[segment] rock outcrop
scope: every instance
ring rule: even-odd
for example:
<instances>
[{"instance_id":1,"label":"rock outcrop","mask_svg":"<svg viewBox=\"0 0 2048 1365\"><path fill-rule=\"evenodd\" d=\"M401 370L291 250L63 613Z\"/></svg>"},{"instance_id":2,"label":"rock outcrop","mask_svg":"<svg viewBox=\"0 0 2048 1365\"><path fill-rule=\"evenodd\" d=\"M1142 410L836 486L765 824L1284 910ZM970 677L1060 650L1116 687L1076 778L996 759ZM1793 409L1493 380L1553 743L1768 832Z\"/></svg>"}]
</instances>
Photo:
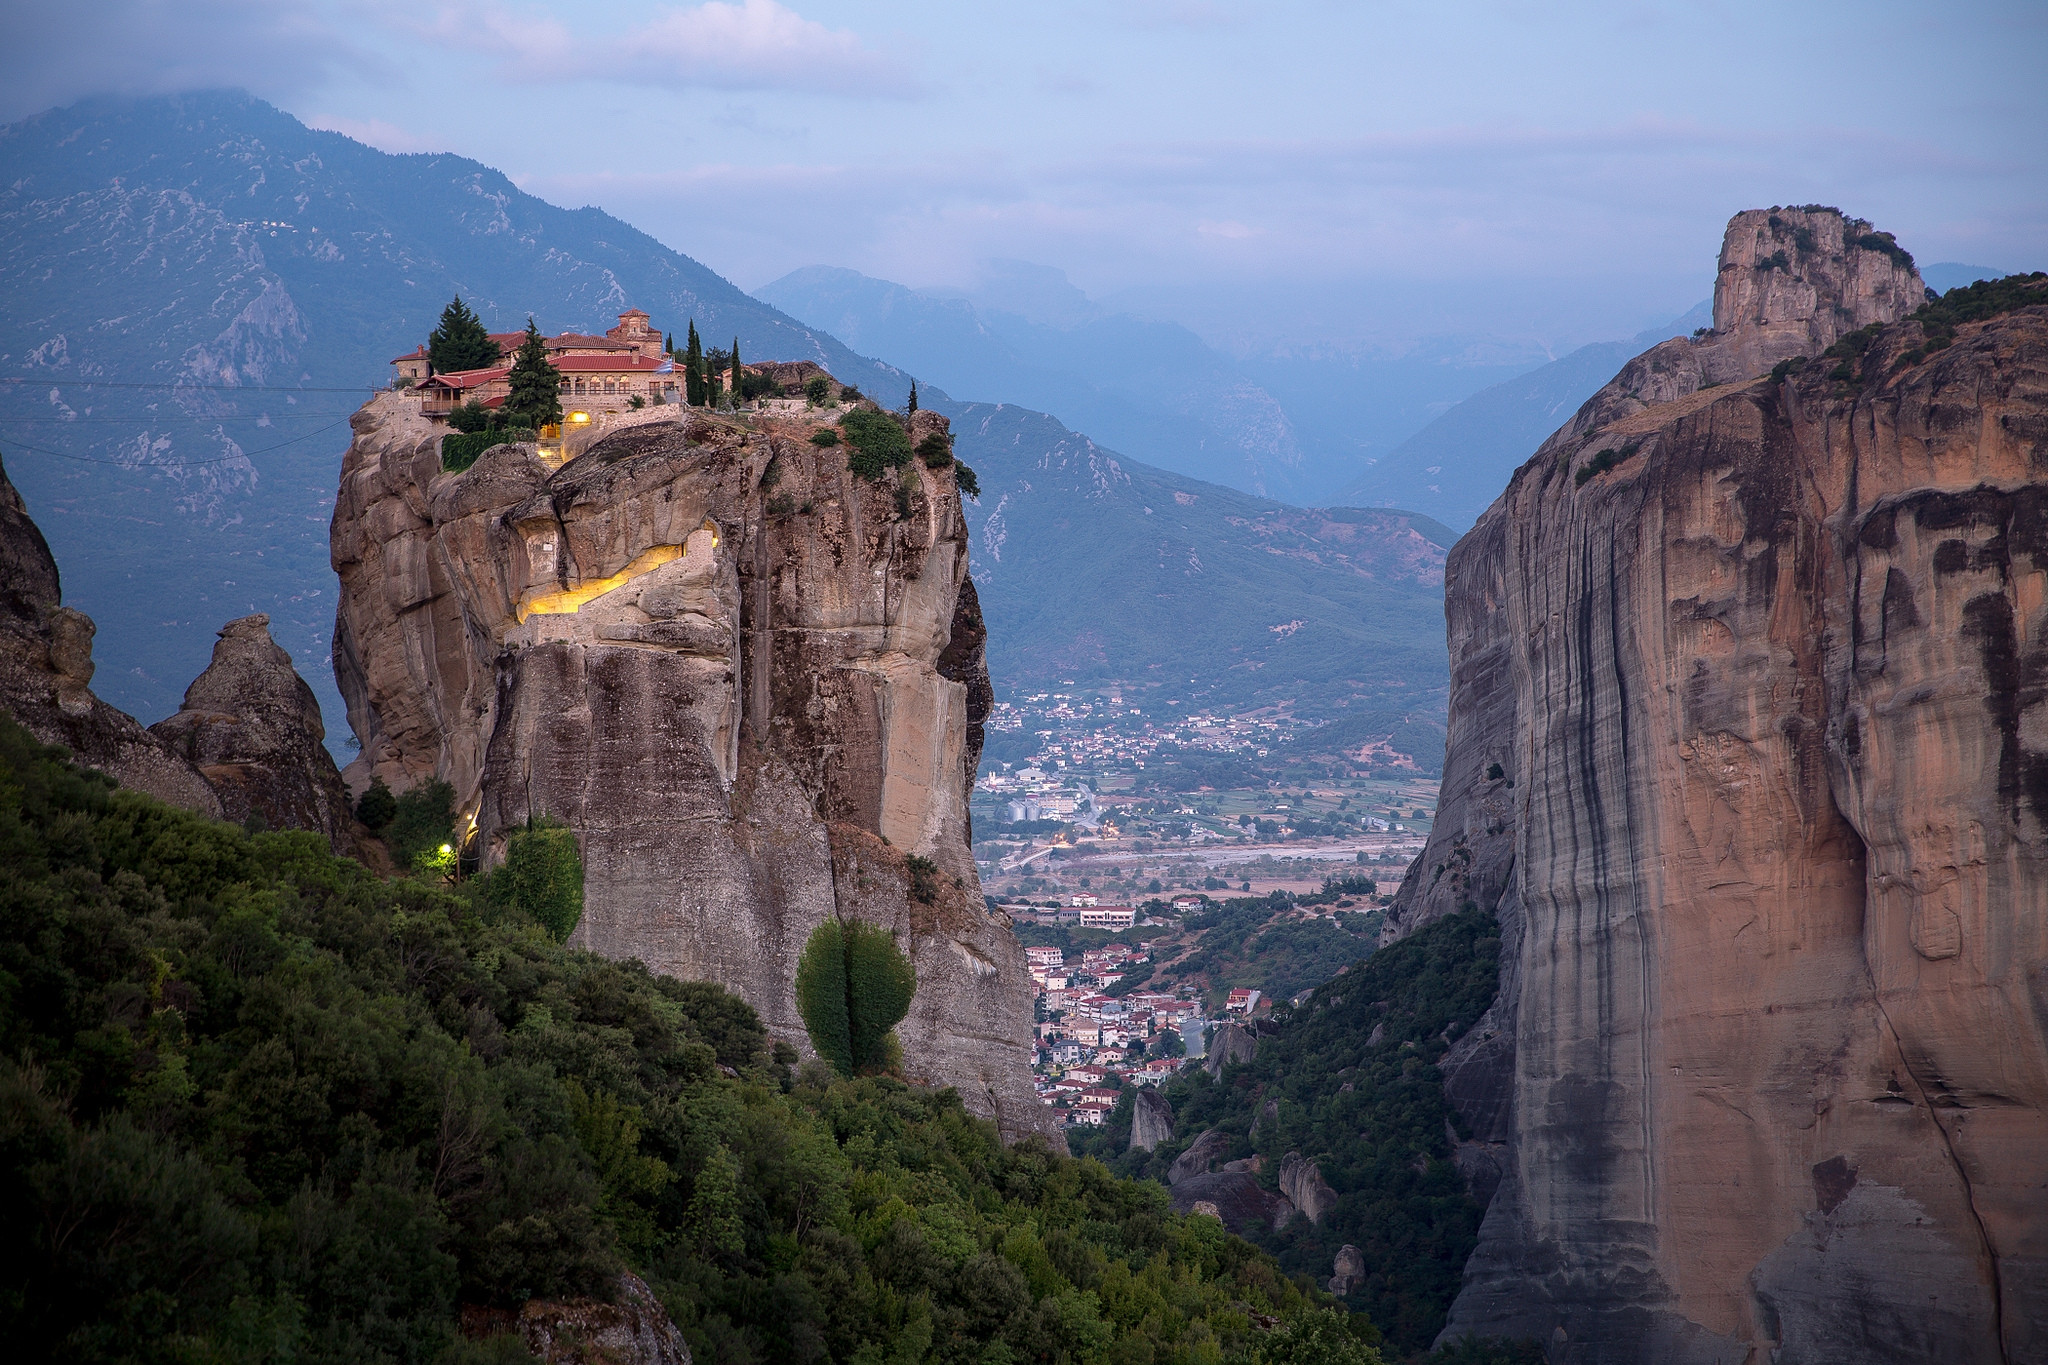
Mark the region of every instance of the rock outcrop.
<instances>
[{"instance_id":1,"label":"rock outcrop","mask_svg":"<svg viewBox=\"0 0 2048 1365\"><path fill-rule=\"evenodd\" d=\"M1302 1158L1298 1152L1290 1152L1282 1158L1278 1172L1280 1189L1294 1207L1312 1222L1320 1222L1323 1216L1337 1205L1339 1196L1324 1178L1317 1162Z\"/></svg>"},{"instance_id":2,"label":"rock outcrop","mask_svg":"<svg viewBox=\"0 0 2048 1365\"><path fill-rule=\"evenodd\" d=\"M1296 1212L1295 1206L1284 1196L1262 1188L1255 1174L1242 1170L1226 1170L1188 1177L1171 1187L1170 1196L1174 1210L1183 1213L1198 1212L1197 1205L1210 1205L1228 1228L1247 1233L1264 1229L1278 1230L1286 1225Z\"/></svg>"},{"instance_id":3,"label":"rock outcrop","mask_svg":"<svg viewBox=\"0 0 2048 1365\"><path fill-rule=\"evenodd\" d=\"M77 761L105 772L123 785L209 815L220 815L220 802L204 778L127 714L97 698L90 689L94 624L84 613L61 605L61 583L55 560L12 483L0 467L0 705L42 742L67 746Z\"/></svg>"},{"instance_id":4,"label":"rock outcrop","mask_svg":"<svg viewBox=\"0 0 2048 1365\"><path fill-rule=\"evenodd\" d=\"M1353 1286L1363 1280L1365 1274L1364 1257L1357 1246L1348 1243L1340 1247L1333 1260L1333 1273L1326 1286L1331 1293L1340 1297L1348 1293Z\"/></svg>"},{"instance_id":5,"label":"rock outcrop","mask_svg":"<svg viewBox=\"0 0 2048 1365\"><path fill-rule=\"evenodd\" d=\"M1446 1333L1537 1337L1557 1361L2048 1361L2048 455L2048 301L1954 328L1952 345L1906 316L1924 297L1909 260L1887 237L1829 210L1741 213L1729 224L1711 335L1664 343L1631 362L1528 462L1449 559L1450 745L1438 824L1395 901L1391 937L1470 904L1501 919L1502 996L1446 1060L1450 1092L1501 1173ZM1838 355L1791 365L1872 324Z\"/></svg>"},{"instance_id":6,"label":"rock outcrop","mask_svg":"<svg viewBox=\"0 0 2048 1365\"><path fill-rule=\"evenodd\" d=\"M1205 1070L1212 1076L1219 1076L1223 1067L1232 1062L1249 1062L1257 1053L1257 1038L1249 1031L1234 1024L1223 1024L1209 1041L1203 1064Z\"/></svg>"},{"instance_id":7,"label":"rock outcrop","mask_svg":"<svg viewBox=\"0 0 2048 1365\"><path fill-rule=\"evenodd\" d=\"M1156 1089L1141 1087L1136 1090L1133 1100L1132 1121L1128 1150L1151 1150L1161 1143L1171 1140L1174 1135L1174 1116L1171 1104Z\"/></svg>"},{"instance_id":8,"label":"rock outcrop","mask_svg":"<svg viewBox=\"0 0 2048 1365\"><path fill-rule=\"evenodd\" d=\"M269 829L307 829L326 835L336 852L348 857L356 851L349 795L324 744L324 723L313 691L295 670L289 654L271 640L268 615L256 614L230 622L221 629L209 666L187 689L180 712L150 727L150 733L197 768L220 800L222 817L241 824L253 816Z\"/></svg>"},{"instance_id":9,"label":"rock outcrop","mask_svg":"<svg viewBox=\"0 0 2048 1365\"><path fill-rule=\"evenodd\" d=\"M488 864L529 816L560 818L578 833L586 869L585 912L573 942L680 977L718 981L750 1000L773 1033L809 1051L792 990L796 956L826 916L867 919L896 931L919 973L915 1000L898 1033L913 1077L958 1088L967 1106L1014 1134L1056 1131L1028 1084L1029 980L1006 919L986 911L968 845L967 801L989 696L979 615L967 577L967 532L952 471L915 460L872 481L850 471L847 447L813 444L819 424L796 417L749 424L666 408L596 440L559 467L532 445L498 445L460 474L440 469L437 435L406 395L385 394L356 414L331 533L340 589L335 670L363 751L356 777L382 776L396 791L435 776L453 784L474 851ZM917 413L911 441L946 436L944 418Z\"/></svg>"},{"instance_id":10,"label":"rock outcrop","mask_svg":"<svg viewBox=\"0 0 2048 1365\"><path fill-rule=\"evenodd\" d=\"M649 1287L638 1277L629 1273L620 1275L614 1302L585 1299L561 1300L529 1300L516 1312L466 1304L462 1316L463 1334L476 1340L512 1336L545 1365L692 1365L692 1355L677 1328Z\"/></svg>"}]
</instances>

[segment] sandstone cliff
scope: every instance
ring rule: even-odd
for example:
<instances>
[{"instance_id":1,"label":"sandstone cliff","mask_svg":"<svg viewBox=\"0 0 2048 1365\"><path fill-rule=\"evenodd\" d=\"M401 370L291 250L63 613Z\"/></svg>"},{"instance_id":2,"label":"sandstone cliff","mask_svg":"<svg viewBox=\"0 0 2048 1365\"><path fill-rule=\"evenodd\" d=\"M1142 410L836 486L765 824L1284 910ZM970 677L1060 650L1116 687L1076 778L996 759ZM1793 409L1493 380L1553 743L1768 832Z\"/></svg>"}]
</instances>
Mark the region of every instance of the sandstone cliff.
<instances>
[{"instance_id":1,"label":"sandstone cliff","mask_svg":"<svg viewBox=\"0 0 2048 1365\"><path fill-rule=\"evenodd\" d=\"M450 781L485 862L531 816L560 818L577 831L586 867L585 911L574 942L675 976L717 981L745 996L775 1034L809 1050L792 989L796 955L825 916L858 917L896 930L918 970L918 992L899 1034L913 1076L958 1087L967 1105L1015 1134L1047 1128L1028 1081L1029 980L1007 922L986 912L968 846L967 800L989 697L979 614L967 576L966 527L952 473L916 461L873 482L850 472L846 447L812 444L817 425L795 418L746 424L661 408L570 452L558 468L532 445L494 447L461 474L440 470L437 438L407 396L387 394L356 414L331 533L341 588L334 661L363 754L351 775L401 789L436 775ZM918 413L912 438L944 433L944 418Z\"/></svg>"},{"instance_id":2,"label":"sandstone cliff","mask_svg":"<svg viewBox=\"0 0 2048 1365\"><path fill-rule=\"evenodd\" d=\"M258 614L232 621L221 629L210 665L188 688L179 713L150 727L150 733L195 766L220 799L222 817L240 823L255 817L268 829L309 829L325 835L338 853L349 855L356 851L348 794L324 745L325 729L313 691L294 669L289 655L270 638L267 615Z\"/></svg>"},{"instance_id":3,"label":"sandstone cliff","mask_svg":"<svg viewBox=\"0 0 2048 1365\"><path fill-rule=\"evenodd\" d=\"M1559 1361L2048 1361L2048 600L2048 302L1956 328L1945 350L1907 315L1924 297L1908 261L1886 237L1832 212L1776 210L1737 215L1723 251L1712 335L1665 343L1638 358L1544 445L1451 556L1445 576L1453 669L1449 751L1438 826L1395 901L1393 937L1473 901L1503 923L1503 995L1448 1061L1448 1088L1475 1131L1463 1164L1499 1177L1448 1331L1538 1337ZM1844 338L1868 348L1791 367Z\"/></svg>"}]
</instances>

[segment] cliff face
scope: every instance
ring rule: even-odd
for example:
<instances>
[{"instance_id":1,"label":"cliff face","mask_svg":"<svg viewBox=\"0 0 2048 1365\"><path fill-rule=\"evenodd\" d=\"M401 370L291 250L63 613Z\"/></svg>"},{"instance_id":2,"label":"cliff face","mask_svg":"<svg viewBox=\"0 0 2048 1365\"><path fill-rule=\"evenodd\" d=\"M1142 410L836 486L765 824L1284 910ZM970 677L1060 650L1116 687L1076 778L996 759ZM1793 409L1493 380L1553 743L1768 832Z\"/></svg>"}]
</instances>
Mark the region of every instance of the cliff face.
<instances>
[{"instance_id":1,"label":"cliff face","mask_svg":"<svg viewBox=\"0 0 2048 1365\"><path fill-rule=\"evenodd\" d=\"M529 816L557 817L578 831L586 869L586 908L575 942L680 977L718 981L749 999L775 1034L809 1050L792 990L797 954L825 916L858 917L895 929L918 970L918 993L899 1033L912 1074L959 1088L967 1104L1017 1135L1047 1122L1028 1085L1029 981L1007 923L986 913L968 845L967 801L989 699L980 617L967 575L966 528L952 476L915 461L876 484L851 474L845 446L818 448L800 419L749 427L657 409L552 469L532 446L497 446L462 474L441 472L436 437L404 396L384 395L357 414L332 528L333 561L341 580L335 667L363 753L358 771L400 789L437 775L452 782L486 861ZM918 413L913 438L944 432L944 418Z\"/></svg>"},{"instance_id":2,"label":"cliff face","mask_svg":"<svg viewBox=\"0 0 2048 1365\"><path fill-rule=\"evenodd\" d=\"M1437 831L1396 898L1395 937L1473 900L1502 918L1502 998L1449 1059L1448 1087L1476 1131L1462 1158L1500 1177L1447 1332L1536 1336L1569 1361L2048 1360L2048 600L2048 302L1956 329L1953 345L1922 357L1918 281L1886 240L1828 213L1743 213L1729 224L1712 336L1663 344L1637 359L1538 452L1450 558L1451 746ZM1886 323L1859 361L1822 359L1776 381L1763 372L1868 323Z\"/></svg>"}]
</instances>

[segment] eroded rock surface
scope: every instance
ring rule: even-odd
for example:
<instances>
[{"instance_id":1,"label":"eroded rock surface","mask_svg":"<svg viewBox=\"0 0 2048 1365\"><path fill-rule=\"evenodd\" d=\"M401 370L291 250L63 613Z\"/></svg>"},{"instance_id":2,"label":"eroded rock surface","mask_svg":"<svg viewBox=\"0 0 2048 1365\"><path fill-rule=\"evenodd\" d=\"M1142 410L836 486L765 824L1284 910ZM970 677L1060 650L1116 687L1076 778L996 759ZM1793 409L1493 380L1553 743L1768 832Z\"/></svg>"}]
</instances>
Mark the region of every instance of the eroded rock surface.
<instances>
[{"instance_id":1,"label":"eroded rock surface","mask_svg":"<svg viewBox=\"0 0 2048 1365\"><path fill-rule=\"evenodd\" d=\"M1170 1141L1174 1135L1174 1116L1172 1106L1163 1095L1148 1087L1137 1088L1134 1095L1129 1150L1151 1150L1162 1142Z\"/></svg>"},{"instance_id":2,"label":"eroded rock surface","mask_svg":"<svg viewBox=\"0 0 2048 1365\"><path fill-rule=\"evenodd\" d=\"M1225 1024L1218 1028L1209 1042L1203 1063L1204 1069L1212 1076L1218 1076L1224 1066L1232 1062L1248 1062L1256 1055L1257 1039L1251 1032L1234 1024Z\"/></svg>"},{"instance_id":3,"label":"eroded rock surface","mask_svg":"<svg viewBox=\"0 0 2048 1365\"><path fill-rule=\"evenodd\" d=\"M1446 1061L1452 1096L1501 1175L1446 1333L1536 1337L1561 1361L2048 1361L2048 302L1957 329L1952 346L1926 353L1918 279L1886 241L1830 212L1738 214L1722 254L1714 334L1645 352L1543 446L1450 557L1451 741L1439 822L1391 915L1394 937L1469 903L1497 912L1503 927L1502 997ZM1869 323L1885 324L1861 360L1820 359L1776 380L1769 369Z\"/></svg>"},{"instance_id":4,"label":"eroded rock surface","mask_svg":"<svg viewBox=\"0 0 2048 1365\"><path fill-rule=\"evenodd\" d=\"M1339 1196L1324 1178L1317 1162L1302 1158L1298 1152L1289 1152L1281 1160L1278 1175L1281 1191L1293 1205L1312 1222L1320 1222L1323 1216L1337 1205Z\"/></svg>"},{"instance_id":5,"label":"eroded rock surface","mask_svg":"<svg viewBox=\"0 0 2048 1365\"><path fill-rule=\"evenodd\" d=\"M323 834L344 857L356 851L349 797L324 742L324 725L315 695L268 632L269 616L260 613L233 621L221 629L209 666L188 688L179 713L150 727L150 733L198 769L220 799L222 817L240 824L255 815L269 829L307 829Z\"/></svg>"},{"instance_id":6,"label":"eroded rock surface","mask_svg":"<svg viewBox=\"0 0 2048 1365\"><path fill-rule=\"evenodd\" d=\"M875 483L850 473L846 448L813 445L814 424L655 414L554 468L532 445L494 447L462 474L440 470L436 438L408 397L382 395L357 414L332 528L333 561L341 580L335 671L363 748L359 777L381 776L397 791L436 775L451 782L486 862L530 815L560 818L579 834L586 870L585 912L574 942L679 977L719 981L751 1001L773 1033L809 1051L792 990L797 954L824 917L864 918L896 930L918 970L918 993L899 1033L913 1077L958 1087L970 1110L996 1118L1006 1133L1057 1132L1029 1087L1029 980L1007 922L986 912L968 845L967 800L989 698L981 624L967 576L967 532L952 472L915 462ZM911 440L944 433L944 418L918 413Z\"/></svg>"},{"instance_id":7,"label":"eroded rock surface","mask_svg":"<svg viewBox=\"0 0 2048 1365\"><path fill-rule=\"evenodd\" d=\"M527 1301L516 1313L468 1304L463 1311L464 1335L481 1340L507 1335L516 1337L529 1352L547 1365L692 1365L692 1352L650 1288L637 1275L621 1274L613 1303L589 1299Z\"/></svg>"},{"instance_id":8,"label":"eroded rock surface","mask_svg":"<svg viewBox=\"0 0 2048 1365\"><path fill-rule=\"evenodd\" d=\"M221 805L205 778L128 715L97 698L90 689L94 624L84 613L61 605L61 584L56 562L18 493L0 467L0 704L43 743L65 745L82 764L99 769L126 786L208 815L219 816Z\"/></svg>"}]
</instances>

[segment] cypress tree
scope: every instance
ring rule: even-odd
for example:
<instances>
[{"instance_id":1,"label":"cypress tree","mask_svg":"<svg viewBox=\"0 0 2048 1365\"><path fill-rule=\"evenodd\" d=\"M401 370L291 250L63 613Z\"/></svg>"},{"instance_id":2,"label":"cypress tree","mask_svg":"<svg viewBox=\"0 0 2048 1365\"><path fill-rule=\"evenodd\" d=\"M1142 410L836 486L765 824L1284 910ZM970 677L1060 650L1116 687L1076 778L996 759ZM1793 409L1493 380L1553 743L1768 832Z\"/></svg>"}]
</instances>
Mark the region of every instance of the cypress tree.
<instances>
[{"instance_id":1,"label":"cypress tree","mask_svg":"<svg viewBox=\"0 0 2048 1365\"><path fill-rule=\"evenodd\" d=\"M501 352L477 317L457 295L443 311L437 327L429 336L427 347L429 365L432 372L444 374L493 367L499 362Z\"/></svg>"},{"instance_id":2,"label":"cypress tree","mask_svg":"<svg viewBox=\"0 0 2048 1365\"><path fill-rule=\"evenodd\" d=\"M737 407L744 397L743 382L743 373L738 340L735 335L731 352L731 389L733 406Z\"/></svg>"},{"instance_id":3,"label":"cypress tree","mask_svg":"<svg viewBox=\"0 0 2048 1365\"><path fill-rule=\"evenodd\" d=\"M918 410L918 398L916 382L913 378L910 389L907 410L908 414L915 414Z\"/></svg>"},{"instance_id":4,"label":"cypress tree","mask_svg":"<svg viewBox=\"0 0 2048 1365\"><path fill-rule=\"evenodd\" d=\"M706 388L704 369L704 359L700 337L691 318L687 333L685 372L686 400L690 406L704 406L706 399Z\"/></svg>"},{"instance_id":5,"label":"cypress tree","mask_svg":"<svg viewBox=\"0 0 2048 1365\"><path fill-rule=\"evenodd\" d=\"M562 415L559 399L562 375L548 360L544 342L533 319L529 317L527 328L509 377L510 393L502 409L511 424L535 429L560 422Z\"/></svg>"}]
</instances>

